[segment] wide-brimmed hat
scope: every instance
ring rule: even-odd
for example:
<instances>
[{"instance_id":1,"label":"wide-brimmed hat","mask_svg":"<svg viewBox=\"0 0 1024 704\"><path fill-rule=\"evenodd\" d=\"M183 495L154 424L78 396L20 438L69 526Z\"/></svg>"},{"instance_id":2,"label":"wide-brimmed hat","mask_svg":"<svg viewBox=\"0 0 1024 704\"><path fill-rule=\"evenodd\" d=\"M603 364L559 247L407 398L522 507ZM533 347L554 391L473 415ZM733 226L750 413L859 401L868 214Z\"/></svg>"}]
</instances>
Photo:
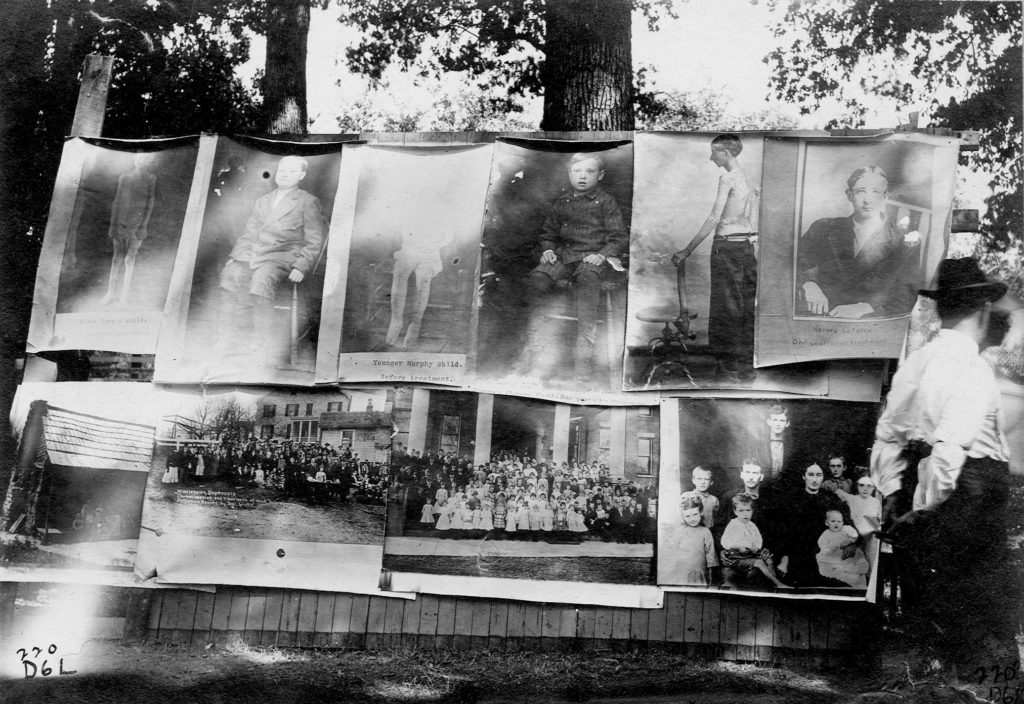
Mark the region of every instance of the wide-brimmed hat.
<instances>
[{"instance_id":1,"label":"wide-brimmed hat","mask_svg":"<svg viewBox=\"0 0 1024 704\"><path fill-rule=\"evenodd\" d=\"M957 259L945 259L940 264L936 289L919 289L918 294L935 300L948 302L957 301L980 304L1000 299L1004 296L1008 288L1006 284L986 276L980 268L976 259L969 257Z\"/></svg>"}]
</instances>

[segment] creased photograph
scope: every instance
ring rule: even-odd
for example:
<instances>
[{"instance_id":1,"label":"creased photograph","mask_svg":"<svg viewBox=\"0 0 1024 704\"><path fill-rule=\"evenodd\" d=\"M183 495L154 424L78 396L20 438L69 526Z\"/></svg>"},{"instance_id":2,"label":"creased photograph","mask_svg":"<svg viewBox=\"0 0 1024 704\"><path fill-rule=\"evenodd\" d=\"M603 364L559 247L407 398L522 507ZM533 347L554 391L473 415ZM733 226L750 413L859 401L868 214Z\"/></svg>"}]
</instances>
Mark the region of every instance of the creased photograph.
<instances>
[{"instance_id":1,"label":"creased photograph","mask_svg":"<svg viewBox=\"0 0 1024 704\"><path fill-rule=\"evenodd\" d=\"M267 386L212 392L165 391L148 480L142 523L146 535L140 548L139 569L159 581L231 584L374 592L379 577L392 423L389 389L282 390Z\"/></svg>"},{"instance_id":2,"label":"creased photograph","mask_svg":"<svg viewBox=\"0 0 1024 704\"><path fill-rule=\"evenodd\" d=\"M621 390L623 321L625 310L633 184L633 148L631 142L566 142L502 138L496 143L483 237L479 313L473 383L482 389L498 383L528 396L545 389L567 390L596 397Z\"/></svg>"},{"instance_id":3,"label":"creased photograph","mask_svg":"<svg viewBox=\"0 0 1024 704\"><path fill-rule=\"evenodd\" d=\"M479 249L491 144L468 146L432 147L367 146L347 148L342 178L355 194L340 217L336 241L329 253L331 272L324 308L324 346L320 356L318 380L335 378L341 381L418 382L460 385L465 374L473 324Z\"/></svg>"},{"instance_id":4,"label":"creased photograph","mask_svg":"<svg viewBox=\"0 0 1024 704\"><path fill-rule=\"evenodd\" d=\"M75 383L26 383L19 388L10 413L17 443L16 463L0 476L3 495L0 511L0 577L6 581L76 582L127 586L138 582L132 574L138 547L146 479L153 456L157 394L150 385L127 382L103 384Z\"/></svg>"},{"instance_id":5,"label":"creased photograph","mask_svg":"<svg viewBox=\"0 0 1024 704\"><path fill-rule=\"evenodd\" d=\"M658 418L656 407L627 408L565 405L525 398L416 388L398 390L395 401L396 428L388 497L385 568L392 572L423 573L463 577L511 578L525 580L523 589L542 589L545 581L652 585L659 455ZM478 586L486 594L486 582Z\"/></svg>"},{"instance_id":6,"label":"creased photograph","mask_svg":"<svg viewBox=\"0 0 1024 704\"><path fill-rule=\"evenodd\" d=\"M773 177L765 180L762 201L759 276L774 283L760 289L757 310L755 365L766 366L830 358L898 357L911 312L917 300L917 291L929 284L946 249L957 162L957 139L909 134L895 134L884 137L833 139L770 137L765 140L765 162Z\"/></svg>"},{"instance_id":7,"label":"creased photograph","mask_svg":"<svg viewBox=\"0 0 1024 704\"><path fill-rule=\"evenodd\" d=\"M179 257L175 267L176 296L168 307L169 328L161 343L156 365L156 380L169 382L266 383L312 385L315 364L329 227L337 189L341 142L306 143L218 137L211 163L205 164L205 200L198 206L203 218L192 247Z\"/></svg>"},{"instance_id":8,"label":"creased photograph","mask_svg":"<svg viewBox=\"0 0 1024 704\"><path fill-rule=\"evenodd\" d=\"M198 137L140 140L73 139L66 142L53 198L38 271L29 346L30 350L93 349L142 354L155 352L172 271L182 234L197 157Z\"/></svg>"},{"instance_id":9,"label":"creased photograph","mask_svg":"<svg viewBox=\"0 0 1024 704\"><path fill-rule=\"evenodd\" d=\"M790 596L826 596L865 599L878 556L881 503L868 469L877 410L875 405L813 400L666 399L661 411L678 427L678 448L666 444L661 452L673 455L661 474L658 537L658 581L660 585Z\"/></svg>"}]
</instances>

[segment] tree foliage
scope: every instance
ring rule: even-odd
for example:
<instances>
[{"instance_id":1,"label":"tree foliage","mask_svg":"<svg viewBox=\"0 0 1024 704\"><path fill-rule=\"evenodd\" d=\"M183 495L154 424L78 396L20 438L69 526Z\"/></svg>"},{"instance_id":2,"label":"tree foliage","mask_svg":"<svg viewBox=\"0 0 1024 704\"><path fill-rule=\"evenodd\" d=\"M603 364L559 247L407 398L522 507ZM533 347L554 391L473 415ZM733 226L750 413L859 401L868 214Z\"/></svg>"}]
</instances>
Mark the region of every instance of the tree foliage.
<instances>
[{"instance_id":1,"label":"tree foliage","mask_svg":"<svg viewBox=\"0 0 1024 704\"><path fill-rule=\"evenodd\" d=\"M862 125L868 112L867 95L888 100L903 112L919 110L931 125L982 131L980 150L962 153L961 163L990 174L992 191L983 222L983 246L1000 251L1015 247L1022 237L1022 155L1021 2L920 2L916 0L814 0L789 4L774 32L781 45L764 59L771 69L773 90L778 97L800 105L803 113L811 113L828 100L835 100L844 108L844 117L828 127Z\"/></svg>"},{"instance_id":2,"label":"tree foliage","mask_svg":"<svg viewBox=\"0 0 1024 704\"><path fill-rule=\"evenodd\" d=\"M336 120L341 132L416 132L431 131L454 132L479 131L534 131L538 126L516 112L503 111L495 107L494 96L466 86L447 89L435 84L432 102L428 105L413 105L403 101L385 86L365 93L348 101L340 107Z\"/></svg>"},{"instance_id":3,"label":"tree foliage","mask_svg":"<svg viewBox=\"0 0 1024 704\"><path fill-rule=\"evenodd\" d=\"M0 224L0 254L5 348L23 349L35 264L63 142L71 127L84 59L91 52L115 57L103 136L134 138L216 131L253 131L260 105L256 93L235 77L234 70L248 58L249 45L243 30L262 27L261 4L236 0L191 0L187 3L168 0L9 0L0 29L0 57L5 67L2 80L3 99L0 103L0 156L4 164L0 203L5 215Z\"/></svg>"},{"instance_id":4,"label":"tree foliage","mask_svg":"<svg viewBox=\"0 0 1024 704\"><path fill-rule=\"evenodd\" d=\"M189 416L176 418L177 424L186 434L189 439L233 440L240 441L252 433L256 420L255 410L249 405L232 396L215 400L206 399L195 408Z\"/></svg>"},{"instance_id":5,"label":"tree foliage","mask_svg":"<svg viewBox=\"0 0 1024 704\"><path fill-rule=\"evenodd\" d=\"M546 100L557 100L558 66L551 65L552 39L562 45L573 43L558 35L549 36L553 18L561 28L565 6L572 5L577 14L595 17L593 22L581 21L577 30L595 36L613 32L629 43L630 25L620 21L613 27L605 27L598 19L613 5L627 5L629 10L642 11L654 28L661 13L672 14L672 0L567 0L561 3L552 3L541 0L437 0L411 3L404 0L382 0L372 3L347 3L342 6L341 20L358 28L363 37L345 52L351 70L378 81L388 67L397 64L405 70L414 70L424 77L436 77L446 73L463 73L474 78L483 92L499 86L503 93L492 98L497 108L506 111L521 111L519 98L544 94ZM573 126L547 125L545 129L573 129ZM578 65L572 69L587 71L588 66Z\"/></svg>"},{"instance_id":6,"label":"tree foliage","mask_svg":"<svg viewBox=\"0 0 1024 704\"><path fill-rule=\"evenodd\" d=\"M249 43L243 31L248 27L262 27L260 4L229 0L195 0L186 4L161 0L146 3L129 0L56 0L50 3L53 28L48 39L53 47L52 57L46 64L47 81L41 90L54 93L52 101L61 112L43 116L50 130L66 132L68 125L61 121L74 110L80 68L87 53L111 54L115 59L104 136L129 138L180 134L213 129L221 131L250 128L258 105L254 91L246 87L234 76L234 69L248 59Z\"/></svg>"},{"instance_id":7,"label":"tree foliage","mask_svg":"<svg viewBox=\"0 0 1024 704\"><path fill-rule=\"evenodd\" d=\"M740 130L785 130L797 128L797 118L776 108L770 107L755 111L737 111L731 108L731 100L722 93L706 88L695 90L654 93L639 117L644 120L646 129L655 130L699 131Z\"/></svg>"}]
</instances>

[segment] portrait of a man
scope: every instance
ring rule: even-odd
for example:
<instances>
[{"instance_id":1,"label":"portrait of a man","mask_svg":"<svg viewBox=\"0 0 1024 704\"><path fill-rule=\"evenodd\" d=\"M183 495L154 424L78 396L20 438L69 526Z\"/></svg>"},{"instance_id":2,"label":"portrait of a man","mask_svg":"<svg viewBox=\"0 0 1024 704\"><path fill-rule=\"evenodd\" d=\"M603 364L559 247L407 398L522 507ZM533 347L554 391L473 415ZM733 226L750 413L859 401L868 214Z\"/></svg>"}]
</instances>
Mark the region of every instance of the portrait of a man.
<instances>
[{"instance_id":1,"label":"portrait of a man","mask_svg":"<svg viewBox=\"0 0 1024 704\"><path fill-rule=\"evenodd\" d=\"M799 239L797 260L797 313L851 319L894 317L908 313L916 300L914 280L918 251L918 239L905 236L887 214L889 180L884 170L877 166L864 166L853 171L847 180L845 195L852 208L850 216L817 219Z\"/></svg>"},{"instance_id":2,"label":"portrait of a man","mask_svg":"<svg viewBox=\"0 0 1024 704\"><path fill-rule=\"evenodd\" d=\"M155 377L174 382L190 382L198 379L247 383L308 383L316 362L327 245L342 155L340 142L313 144L273 144L261 139L217 137L199 232L192 235L192 249L181 256L175 266L178 285L184 287L171 316L179 316L174 333L161 338Z\"/></svg>"},{"instance_id":3,"label":"portrait of a man","mask_svg":"<svg viewBox=\"0 0 1024 704\"><path fill-rule=\"evenodd\" d=\"M251 311L252 336L250 348L257 363L268 365L274 364L273 347L267 343L274 337L274 301L280 283L286 278L293 283L301 283L312 268L322 248L326 226L319 198L299 187L309 168L308 160L297 156L285 156L277 164L274 180L276 189L257 199L242 235L235 244L220 275L219 286L221 293L217 346L225 354L238 333L234 323L245 317L244 312Z\"/></svg>"}]
</instances>

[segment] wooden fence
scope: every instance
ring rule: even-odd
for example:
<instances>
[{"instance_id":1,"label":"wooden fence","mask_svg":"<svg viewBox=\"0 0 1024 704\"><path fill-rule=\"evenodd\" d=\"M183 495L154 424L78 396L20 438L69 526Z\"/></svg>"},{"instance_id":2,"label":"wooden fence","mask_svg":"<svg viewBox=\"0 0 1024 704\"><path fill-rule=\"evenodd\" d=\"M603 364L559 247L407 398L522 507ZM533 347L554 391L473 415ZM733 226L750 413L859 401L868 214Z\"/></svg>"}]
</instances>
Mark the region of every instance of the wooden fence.
<instances>
[{"instance_id":1,"label":"wooden fence","mask_svg":"<svg viewBox=\"0 0 1024 704\"><path fill-rule=\"evenodd\" d=\"M215 593L175 590L154 590L150 601L147 636L150 641L188 645L239 642L257 646L348 648L486 649L539 651L586 649L619 651L660 647L717 659L767 662L798 659L829 663L848 656L862 637L873 634L877 610L869 604L818 600L804 601L719 594L666 593L663 609L595 607L425 595L407 599L322 592L222 587Z\"/></svg>"}]
</instances>

